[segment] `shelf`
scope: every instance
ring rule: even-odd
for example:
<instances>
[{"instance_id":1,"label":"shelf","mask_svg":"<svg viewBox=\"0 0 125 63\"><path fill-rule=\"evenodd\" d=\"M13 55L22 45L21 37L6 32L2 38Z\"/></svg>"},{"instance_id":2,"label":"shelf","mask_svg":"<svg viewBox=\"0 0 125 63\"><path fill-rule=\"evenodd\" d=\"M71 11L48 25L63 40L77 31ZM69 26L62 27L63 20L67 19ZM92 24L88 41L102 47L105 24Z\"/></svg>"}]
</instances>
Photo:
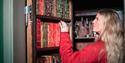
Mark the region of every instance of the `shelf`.
<instances>
[{"instance_id":1,"label":"shelf","mask_svg":"<svg viewBox=\"0 0 125 63\"><path fill-rule=\"evenodd\" d=\"M96 15L97 10L88 10L86 11L76 11L75 14L76 12L75 17L95 17ZM89 12L90 11L92 12Z\"/></svg>"},{"instance_id":2,"label":"shelf","mask_svg":"<svg viewBox=\"0 0 125 63\"><path fill-rule=\"evenodd\" d=\"M48 47L44 48L38 48L37 51L38 56L45 55L49 55L59 53L59 47Z\"/></svg>"},{"instance_id":3,"label":"shelf","mask_svg":"<svg viewBox=\"0 0 125 63\"><path fill-rule=\"evenodd\" d=\"M91 38L75 38L75 42L94 42L95 40L95 38L93 37L89 37Z\"/></svg>"},{"instance_id":4,"label":"shelf","mask_svg":"<svg viewBox=\"0 0 125 63\"><path fill-rule=\"evenodd\" d=\"M74 0L73 2L75 5L74 6L75 10L74 8L75 11L84 10L90 10L94 9L107 8L122 8L122 10L124 5L123 4L124 0Z\"/></svg>"},{"instance_id":5,"label":"shelf","mask_svg":"<svg viewBox=\"0 0 125 63\"><path fill-rule=\"evenodd\" d=\"M67 22L72 22L70 21L72 20L63 18L51 16L41 15L37 15L37 18L41 19L41 21L46 21L55 22L59 22L61 20Z\"/></svg>"}]
</instances>

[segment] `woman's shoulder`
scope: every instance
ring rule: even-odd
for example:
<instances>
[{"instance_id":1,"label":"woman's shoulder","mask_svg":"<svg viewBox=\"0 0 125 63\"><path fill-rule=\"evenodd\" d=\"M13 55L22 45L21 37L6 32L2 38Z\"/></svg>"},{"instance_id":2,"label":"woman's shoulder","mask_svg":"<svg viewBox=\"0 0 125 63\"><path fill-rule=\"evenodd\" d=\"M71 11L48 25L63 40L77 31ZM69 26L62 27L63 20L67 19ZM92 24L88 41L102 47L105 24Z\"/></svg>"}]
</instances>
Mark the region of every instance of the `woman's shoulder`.
<instances>
[{"instance_id":1,"label":"woman's shoulder","mask_svg":"<svg viewBox=\"0 0 125 63\"><path fill-rule=\"evenodd\" d=\"M93 46L98 47L105 47L105 42L101 40L99 40L95 41L95 43L93 45Z\"/></svg>"},{"instance_id":2,"label":"woman's shoulder","mask_svg":"<svg viewBox=\"0 0 125 63\"><path fill-rule=\"evenodd\" d=\"M105 49L105 44L104 41L100 40L95 41L94 43L90 44L83 48L83 50L86 49L91 50L95 50L95 51L100 49L104 49L103 48Z\"/></svg>"},{"instance_id":3,"label":"woman's shoulder","mask_svg":"<svg viewBox=\"0 0 125 63\"><path fill-rule=\"evenodd\" d=\"M85 54L87 59L88 57L89 61L91 61L89 60L96 62L97 60L97 63L98 63L99 59L98 57L102 58L100 60L106 57L106 52L104 44L105 43L101 40L97 40L96 42L85 47L80 51L82 57L84 55L85 57ZM99 56L102 55L101 57Z\"/></svg>"}]
</instances>

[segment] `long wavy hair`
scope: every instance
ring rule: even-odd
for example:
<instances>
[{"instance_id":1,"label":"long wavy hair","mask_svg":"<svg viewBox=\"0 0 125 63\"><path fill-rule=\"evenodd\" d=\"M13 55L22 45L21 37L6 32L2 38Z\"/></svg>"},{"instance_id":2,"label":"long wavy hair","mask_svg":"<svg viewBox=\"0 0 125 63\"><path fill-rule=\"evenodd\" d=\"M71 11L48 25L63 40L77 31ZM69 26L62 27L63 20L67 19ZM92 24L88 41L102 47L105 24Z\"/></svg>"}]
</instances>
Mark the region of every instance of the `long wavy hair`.
<instances>
[{"instance_id":1,"label":"long wavy hair","mask_svg":"<svg viewBox=\"0 0 125 63\"><path fill-rule=\"evenodd\" d=\"M107 63L122 63L123 54L122 50L123 52L123 45L122 47L123 41L123 30L122 21L121 21L119 16L117 12L115 10L111 9L102 9L97 12L97 13L104 17L104 19L102 21L104 25L103 30L100 34L100 39L104 41L105 43L107 54Z\"/></svg>"}]
</instances>

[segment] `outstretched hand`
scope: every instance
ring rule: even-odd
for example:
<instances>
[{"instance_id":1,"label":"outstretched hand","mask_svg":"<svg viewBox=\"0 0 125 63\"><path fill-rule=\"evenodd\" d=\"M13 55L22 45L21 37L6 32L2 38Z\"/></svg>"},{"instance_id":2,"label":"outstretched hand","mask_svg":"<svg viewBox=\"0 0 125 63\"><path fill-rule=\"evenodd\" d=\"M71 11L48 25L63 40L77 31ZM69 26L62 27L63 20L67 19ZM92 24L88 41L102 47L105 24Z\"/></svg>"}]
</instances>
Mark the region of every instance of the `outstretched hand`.
<instances>
[{"instance_id":1,"label":"outstretched hand","mask_svg":"<svg viewBox=\"0 0 125 63\"><path fill-rule=\"evenodd\" d=\"M59 23L61 30L61 32L68 32L68 26L64 21L60 21Z\"/></svg>"}]
</instances>

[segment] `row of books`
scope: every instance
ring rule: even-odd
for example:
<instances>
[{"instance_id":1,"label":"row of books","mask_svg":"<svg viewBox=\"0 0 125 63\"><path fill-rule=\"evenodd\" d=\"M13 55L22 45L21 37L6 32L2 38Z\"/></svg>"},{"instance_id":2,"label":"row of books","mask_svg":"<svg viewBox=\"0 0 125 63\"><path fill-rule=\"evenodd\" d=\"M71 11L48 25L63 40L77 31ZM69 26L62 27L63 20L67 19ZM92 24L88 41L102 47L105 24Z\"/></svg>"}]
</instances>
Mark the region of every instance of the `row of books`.
<instances>
[{"instance_id":1,"label":"row of books","mask_svg":"<svg viewBox=\"0 0 125 63\"><path fill-rule=\"evenodd\" d=\"M70 18L71 20L71 7L72 9L71 5L72 7L71 2L70 0L37 0L36 4L37 2L36 7L36 13L39 15L54 16L57 17L66 18Z\"/></svg>"},{"instance_id":2,"label":"row of books","mask_svg":"<svg viewBox=\"0 0 125 63\"><path fill-rule=\"evenodd\" d=\"M43 22L39 19L37 19L37 21L36 28L37 26L36 35L37 39L36 43L37 41L36 45L37 43L37 48L51 47L58 47L59 46L60 38L60 27L58 23L50 22Z\"/></svg>"},{"instance_id":3,"label":"row of books","mask_svg":"<svg viewBox=\"0 0 125 63\"><path fill-rule=\"evenodd\" d=\"M75 37L78 38L83 38L87 37L85 38L94 37L94 32L92 31L93 29L93 25L92 24L93 18L91 17L86 18L80 17L80 20L76 20L75 23Z\"/></svg>"},{"instance_id":4,"label":"row of books","mask_svg":"<svg viewBox=\"0 0 125 63\"><path fill-rule=\"evenodd\" d=\"M44 55L42 56L37 58L37 63L61 63L60 56L58 55Z\"/></svg>"}]
</instances>

